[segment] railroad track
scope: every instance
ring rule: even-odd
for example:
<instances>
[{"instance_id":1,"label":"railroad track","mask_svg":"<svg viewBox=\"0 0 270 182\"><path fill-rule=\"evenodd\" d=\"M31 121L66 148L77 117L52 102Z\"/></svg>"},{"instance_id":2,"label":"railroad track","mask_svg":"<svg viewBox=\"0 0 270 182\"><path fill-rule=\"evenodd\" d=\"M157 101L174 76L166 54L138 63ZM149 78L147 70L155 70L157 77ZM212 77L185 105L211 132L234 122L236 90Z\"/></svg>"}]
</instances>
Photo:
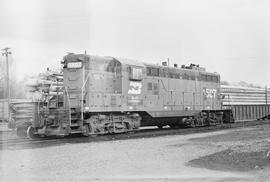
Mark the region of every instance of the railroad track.
<instances>
[{"instance_id":1,"label":"railroad track","mask_svg":"<svg viewBox=\"0 0 270 182\"><path fill-rule=\"evenodd\" d=\"M49 138L47 139L31 140L27 138L13 138L15 139L0 140L0 149L17 149L24 148L28 146L30 149L32 145L38 144L42 144L50 142L55 142L59 140L60 139L53 139Z\"/></svg>"},{"instance_id":2,"label":"railroad track","mask_svg":"<svg viewBox=\"0 0 270 182\"><path fill-rule=\"evenodd\" d=\"M63 138L58 137L42 138L35 140L31 140L27 138L17 138L2 140L0 138L0 149L15 149L36 148L54 146L63 144L82 143L96 142L105 141L119 140L128 139L145 138L161 136L172 135L183 135L197 133L201 133L205 132L223 130L227 129L243 127L247 127L259 125L270 124L270 120L257 120L253 121L246 121L228 124L212 126L193 128L171 129L173 128L155 129L144 129L137 131L126 133L121 134L101 135L94 137L80 137L80 135L73 135Z\"/></svg>"}]
</instances>

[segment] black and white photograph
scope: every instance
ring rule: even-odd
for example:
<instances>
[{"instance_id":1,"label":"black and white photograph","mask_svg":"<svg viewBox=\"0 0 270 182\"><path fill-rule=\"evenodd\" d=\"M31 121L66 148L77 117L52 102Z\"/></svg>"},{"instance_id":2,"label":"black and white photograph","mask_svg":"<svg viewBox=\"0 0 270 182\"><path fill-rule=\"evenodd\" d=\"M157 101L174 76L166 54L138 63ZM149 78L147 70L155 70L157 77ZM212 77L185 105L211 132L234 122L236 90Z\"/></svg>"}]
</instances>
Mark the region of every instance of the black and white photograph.
<instances>
[{"instance_id":1,"label":"black and white photograph","mask_svg":"<svg viewBox=\"0 0 270 182\"><path fill-rule=\"evenodd\" d=\"M270 1L266 0L56 0L0 0L0 182L168 182L270 182Z\"/></svg>"}]
</instances>

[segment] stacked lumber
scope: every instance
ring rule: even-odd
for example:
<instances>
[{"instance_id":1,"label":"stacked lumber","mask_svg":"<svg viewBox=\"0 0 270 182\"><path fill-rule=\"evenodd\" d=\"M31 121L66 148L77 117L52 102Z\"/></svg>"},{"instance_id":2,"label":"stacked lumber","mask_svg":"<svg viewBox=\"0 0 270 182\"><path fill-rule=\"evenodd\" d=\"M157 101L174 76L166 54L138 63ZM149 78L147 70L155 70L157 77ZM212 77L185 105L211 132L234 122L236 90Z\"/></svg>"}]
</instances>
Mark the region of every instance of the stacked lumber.
<instances>
[{"instance_id":1,"label":"stacked lumber","mask_svg":"<svg viewBox=\"0 0 270 182\"><path fill-rule=\"evenodd\" d=\"M264 88L254 88L237 86L227 85L221 85L221 92L223 101L223 105L257 105L270 104L270 89Z\"/></svg>"},{"instance_id":2,"label":"stacked lumber","mask_svg":"<svg viewBox=\"0 0 270 182\"><path fill-rule=\"evenodd\" d=\"M30 100L24 100L26 101L22 101L12 102L10 105L10 109L12 121L11 121L12 123L11 128L14 127L22 126L33 121L34 117L34 105L35 103Z\"/></svg>"},{"instance_id":3,"label":"stacked lumber","mask_svg":"<svg viewBox=\"0 0 270 182\"><path fill-rule=\"evenodd\" d=\"M41 74L36 77L29 78L27 82L25 84L29 93L28 96L29 97L33 99L31 100L41 100L48 96L51 98L54 96L59 95L63 95L63 74L59 73L52 73L48 71L45 73Z\"/></svg>"},{"instance_id":4,"label":"stacked lumber","mask_svg":"<svg viewBox=\"0 0 270 182\"><path fill-rule=\"evenodd\" d=\"M61 97L63 94L63 75L58 73L52 73L48 71L45 73L37 75L39 76L29 78L25 83L26 89L28 91L27 96L28 100L24 100L12 101L10 105L10 109L12 121L13 122L12 127L17 127L25 125L30 122L34 121L38 110L37 108L41 103L44 107L44 104L50 103L48 107L57 107L56 101L58 98L58 102L63 101L63 97Z\"/></svg>"}]
</instances>

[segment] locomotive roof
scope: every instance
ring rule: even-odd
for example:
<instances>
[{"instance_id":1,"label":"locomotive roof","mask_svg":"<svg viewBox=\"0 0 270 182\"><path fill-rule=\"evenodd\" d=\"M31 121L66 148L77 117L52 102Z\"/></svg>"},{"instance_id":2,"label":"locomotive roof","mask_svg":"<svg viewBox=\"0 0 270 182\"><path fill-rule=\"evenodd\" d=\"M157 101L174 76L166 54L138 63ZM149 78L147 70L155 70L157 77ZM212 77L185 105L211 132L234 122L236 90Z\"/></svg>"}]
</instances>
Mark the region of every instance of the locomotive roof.
<instances>
[{"instance_id":1,"label":"locomotive roof","mask_svg":"<svg viewBox=\"0 0 270 182\"><path fill-rule=\"evenodd\" d=\"M172 67L159 65L147 63L145 63L143 64L147 67L160 68L161 68L169 70L173 72L175 71L176 72L181 70L182 71L195 72L206 73L212 75L219 75L218 73L214 72L210 72L203 70L190 69L178 67Z\"/></svg>"},{"instance_id":2,"label":"locomotive roof","mask_svg":"<svg viewBox=\"0 0 270 182\"><path fill-rule=\"evenodd\" d=\"M117 60L122 64L134 66L145 67L145 65L143 63L136 60L124 58L112 57L110 57Z\"/></svg>"},{"instance_id":3,"label":"locomotive roof","mask_svg":"<svg viewBox=\"0 0 270 182\"><path fill-rule=\"evenodd\" d=\"M146 63L131 59L123 58L108 56L98 56L94 55L78 54L74 54L72 53L65 56L64 59L67 57L72 61L79 61L79 60L83 61L87 61L89 60L84 58L89 58L90 60L94 60L100 62L100 63L105 62L103 63L108 63L112 61L117 61L121 63L122 65L126 65L142 67L146 67L161 68L168 69L174 71L180 70L184 71L195 72L206 72L207 74L218 75L219 75L218 73L214 72L208 72L200 70L183 68L179 67L175 68L175 67L164 66L148 63Z\"/></svg>"},{"instance_id":4,"label":"locomotive roof","mask_svg":"<svg viewBox=\"0 0 270 182\"><path fill-rule=\"evenodd\" d=\"M90 60L94 60L100 62L105 62L109 63L111 61L119 61L122 65L126 65L135 66L145 67L145 65L143 63L136 60L124 58L113 57L109 56L98 56L94 55L78 54L69 54L65 56L64 59L68 57L70 61L79 61L77 60L83 61L87 61L89 60L85 59L86 57L90 59Z\"/></svg>"}]
</instances>

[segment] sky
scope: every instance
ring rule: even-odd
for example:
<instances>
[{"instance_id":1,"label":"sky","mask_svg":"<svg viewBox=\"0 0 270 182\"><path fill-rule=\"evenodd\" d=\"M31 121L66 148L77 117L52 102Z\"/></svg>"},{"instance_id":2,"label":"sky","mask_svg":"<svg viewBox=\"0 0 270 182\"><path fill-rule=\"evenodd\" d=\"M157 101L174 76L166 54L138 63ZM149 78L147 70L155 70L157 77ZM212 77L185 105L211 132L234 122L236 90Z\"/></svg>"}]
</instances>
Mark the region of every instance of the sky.
<instances>
[{"instance_id":1,"label":"sky","mask_svg":"<svg viewBox=\"0 0 270 182\"><path fill-rule=\"evenodd\" d=\"M40 0L0 0L0 48L10 47L12 52L10 59L12 78L22 78L25 74L29 75L44 71L48 67L59 67L63 56L68 52L82 53L86 50L88 54L121 57L134 59L145 62L157 64L169 58L171 64L176 63L180 65L194 63L205 67L207 71L220 73L223 81L235 82L244 81L262 86L266 85L270 86L270 1L266 0L56 0L52 1ZM0 57L0 65L3 69L4 58Z\"/></svg>"}]
</instances>

